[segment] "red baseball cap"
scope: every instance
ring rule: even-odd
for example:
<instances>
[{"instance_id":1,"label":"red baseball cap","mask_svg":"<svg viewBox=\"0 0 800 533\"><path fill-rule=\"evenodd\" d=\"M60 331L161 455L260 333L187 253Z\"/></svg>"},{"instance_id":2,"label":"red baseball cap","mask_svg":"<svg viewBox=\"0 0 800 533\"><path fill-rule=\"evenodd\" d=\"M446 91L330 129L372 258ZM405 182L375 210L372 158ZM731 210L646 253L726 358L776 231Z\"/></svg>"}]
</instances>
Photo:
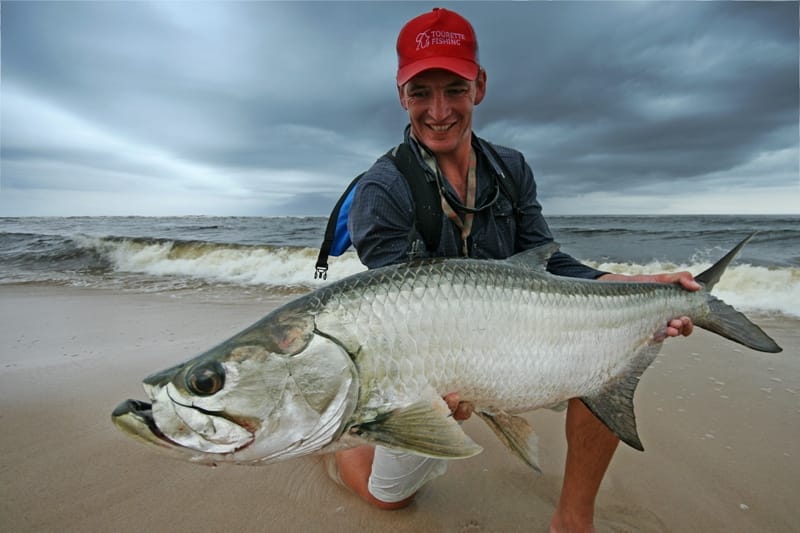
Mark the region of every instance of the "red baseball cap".
<instances>
[{"instance_id":1,"label":"red baseball cap","mask_svg":"<svg viewBox=\"0 0 800 533\"><path fill-rule=\"evenodd\" d=\"M473 28L467 20L455 12L442 8L434 8L431 12L423 14L411 20L401 29L397 42L398 67L397 82L401 86L422 71L438 68L447 70L469 80L476 80L479 71L477 39Z\"/></svg>"}]
</instances>

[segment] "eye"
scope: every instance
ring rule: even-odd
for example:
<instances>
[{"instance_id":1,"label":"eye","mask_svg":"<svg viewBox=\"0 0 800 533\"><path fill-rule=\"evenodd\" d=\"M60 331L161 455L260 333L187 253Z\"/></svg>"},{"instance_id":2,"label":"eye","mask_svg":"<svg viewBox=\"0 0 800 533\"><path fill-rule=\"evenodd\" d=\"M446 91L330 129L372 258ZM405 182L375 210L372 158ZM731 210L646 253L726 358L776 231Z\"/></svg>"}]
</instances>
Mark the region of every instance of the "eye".
<instances>
[{"instance_id":1,"label":"eye","mask_svg":"<svg viewBox=\"0 0 800 533\"><path fill-rule=\"evenodd\" d=\"M214 394L223 388L225 383L225 371L223 367L219 362L214 361L212 362L204 363L191 369L186 375L184 380L187 389L192 393L199 396L209 396Z\"/></svg>"}]
</instances>

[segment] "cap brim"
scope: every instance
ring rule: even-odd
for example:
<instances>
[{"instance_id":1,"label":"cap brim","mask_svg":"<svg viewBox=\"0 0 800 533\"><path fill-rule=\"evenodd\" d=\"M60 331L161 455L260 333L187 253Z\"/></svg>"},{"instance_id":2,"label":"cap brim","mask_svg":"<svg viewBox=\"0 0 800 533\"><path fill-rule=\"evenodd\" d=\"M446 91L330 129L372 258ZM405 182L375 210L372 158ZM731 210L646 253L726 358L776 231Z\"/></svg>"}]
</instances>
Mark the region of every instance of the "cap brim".
<instances>
[{"instance_id":1,"label":"cap brim","mask_svg":"<svg viewBox=\"0 0 800 533\"><path fill-rule=\"evenodd\" d=\"M462 59L445 57L438 57L434 58L428 58L417 61L398 70L397 77L397 82L399 86L403 85L416 75L424 71L434 69L441 69L449 71L463 78L471 81L476 79L479 71L479 66L475 63L471 61Z\"/></svg>"}]
</instances>

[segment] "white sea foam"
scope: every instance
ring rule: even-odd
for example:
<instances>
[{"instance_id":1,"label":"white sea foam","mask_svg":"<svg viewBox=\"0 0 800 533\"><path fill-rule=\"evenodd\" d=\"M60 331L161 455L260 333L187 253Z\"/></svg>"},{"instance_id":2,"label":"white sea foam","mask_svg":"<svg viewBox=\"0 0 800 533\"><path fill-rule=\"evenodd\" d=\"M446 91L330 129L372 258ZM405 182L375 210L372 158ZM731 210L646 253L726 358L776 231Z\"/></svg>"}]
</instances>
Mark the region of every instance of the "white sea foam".
<instances>
[{"instance_id":1,"label":"white sea foam","mask_svg":"<svg viewBox=\"0 0 800 533\"><path fill-rule=\"evenodd\" d=\"M242 285L247 286L296 287L316 288L366 269L353 251L329 259L330 267L327 280L314 280L314 269L318 250L313 248L254 246L127 239L110 239L83 237L81 245L95 250L112 264L115 271L137 273L158 277L168 276ZM800 317L800 269L792 267L763 267L744 264L730 266L714 290L714 294L736 308L746 312L776 313ZM645 264L623 263L595 263L587 261L590 265L602 270L618 273L637 274L686 270L697 274L710 267L710 263L679 264L655 262Z\"/></svg>"},{"instance_id":2,"label":"white sea foam","mask_svg":"<svg viewBox=\"0 0 800 533\"><path fill-rule=\"evenodd\" d=\"M244 285L256 285L296 287L300 286L315 287L366 269L353 252L348 252L337 258L330 258L331 269L327 281L314 279L314 275L317 250L306 248L222 245L207 243L178 243L170 241L147 241L123 239L99 239L86 237L83 244L94 248L108 259L116 271L141 273L156 276L173 276Z\"/></svg>"}]
</instances>

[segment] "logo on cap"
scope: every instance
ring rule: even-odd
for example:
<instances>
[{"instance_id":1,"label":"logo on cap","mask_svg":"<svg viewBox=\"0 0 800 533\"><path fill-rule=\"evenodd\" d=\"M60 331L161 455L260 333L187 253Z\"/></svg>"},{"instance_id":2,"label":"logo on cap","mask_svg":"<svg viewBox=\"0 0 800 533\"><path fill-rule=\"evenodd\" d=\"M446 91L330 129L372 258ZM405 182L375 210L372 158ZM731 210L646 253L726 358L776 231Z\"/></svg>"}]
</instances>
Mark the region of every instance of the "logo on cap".
<instances>
[{"instance_id":1,"label":"logo on cap","mask_svg":"<svg viewBox=\"0 0 800 533\"><path fill-rule=\"evenodd\" d=\"M416 42L417 46L416 50L427 48L430 44L430 37L428 31L420 32L416 37Z\"/></svg>"},{"instance_id":2,"label":"logo on cap","mask_svg":"<svg viewBox=\"0 0 800 533\"><path fill-rule=\"evenodd\" d=\"M427 30L416 35L417 51L426 48L432 44L435 45L442 45L461 46L466 37L463 33L438 30Z\"/></svg>"}]
</instances>

